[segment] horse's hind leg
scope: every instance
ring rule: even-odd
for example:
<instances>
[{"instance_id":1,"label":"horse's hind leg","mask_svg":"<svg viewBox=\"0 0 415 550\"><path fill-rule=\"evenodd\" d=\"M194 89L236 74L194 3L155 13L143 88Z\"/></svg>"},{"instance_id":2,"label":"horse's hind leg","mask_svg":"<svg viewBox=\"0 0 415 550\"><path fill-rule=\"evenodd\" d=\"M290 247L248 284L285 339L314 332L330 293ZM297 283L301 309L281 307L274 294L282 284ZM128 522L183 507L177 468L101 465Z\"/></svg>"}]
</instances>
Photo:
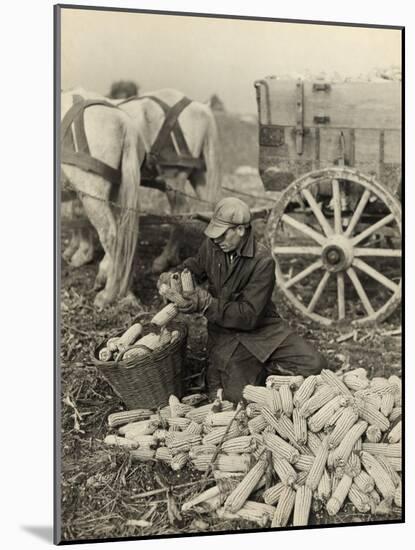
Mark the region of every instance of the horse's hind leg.
<instances>
[{"instance_id":1,"label":"horse's hind leg","mask_svg":"<svg viewBox=\"0 0 415 550\"><path fill-rule=\"evenodd\" d=\"M108 256L106 253L99 264L97 276L96 275L94 286L94 290L100 290L105 287L106 282L110 265L110 261Z\"/></svg>"}]
</instances>

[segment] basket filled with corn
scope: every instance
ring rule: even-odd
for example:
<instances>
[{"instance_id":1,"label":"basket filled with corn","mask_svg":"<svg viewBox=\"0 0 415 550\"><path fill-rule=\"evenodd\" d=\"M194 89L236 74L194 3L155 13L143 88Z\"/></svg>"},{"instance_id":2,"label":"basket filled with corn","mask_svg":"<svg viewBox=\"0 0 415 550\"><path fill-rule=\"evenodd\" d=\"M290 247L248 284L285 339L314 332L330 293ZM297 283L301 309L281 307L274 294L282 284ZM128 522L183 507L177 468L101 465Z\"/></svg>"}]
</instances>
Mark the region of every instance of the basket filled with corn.
<instances>
[{"instance_id":1,"label":"basket filled with corn","mask_svg":"<svg viewBox=\"0 0 415 550\"><path fill-rule=\"evenodd\" d=\"M183 390L183 378L182 367L186 349L187 329L185 324L173 320L174 316L171 311L165 311L166 307L159 311L150 321L137 320L127 329L100 343L96 348L93 355L93 361L102 375L129 409L146 408L156 408L166 405L170 394L182 396Z\"/></svg>"}]
</instances>

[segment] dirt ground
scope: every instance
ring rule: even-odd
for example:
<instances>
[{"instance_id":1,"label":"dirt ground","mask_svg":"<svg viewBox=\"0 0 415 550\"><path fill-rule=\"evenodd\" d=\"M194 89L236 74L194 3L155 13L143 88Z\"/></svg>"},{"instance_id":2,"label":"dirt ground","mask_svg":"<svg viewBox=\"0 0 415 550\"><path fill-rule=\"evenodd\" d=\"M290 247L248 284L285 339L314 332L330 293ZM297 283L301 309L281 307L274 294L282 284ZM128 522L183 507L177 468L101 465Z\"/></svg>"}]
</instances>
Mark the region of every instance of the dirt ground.
<instances>
[{"instance_id":1,"label":"dirt ground","mask_svg":"<svg viewBox=\"0 0 415 550\"><path fill-rule=\"evenodd\" d=\"M98 342L130 324L138 312L133 308L112 307L100 313L95 312L93 306L94 292L91 291L101 253L98 248L93 263L75 271L62 261L61 268L61 334L60 367L62 387L61 398L61 441L62 463L61 491L62 515L62 539L66 541L126 537L244 530L257 528L255 524L245 521L227 521L194 512L183 513L179 521L172 513L172 506L179 506L199 490L197 485L172 491L169 499L164 492L145 498L140 497L141 493L161 488L157 471L173 485L181 484L199 479L202 474L188 469L174 473L163 467L156 467L151 463L132 463L127 452L106 447L101 442L108 432L107 418L110 413L123 409L123 405L110 386L104 381L91 361L91 355ZM274 297L282 318L326 354L332 366L346 370L358 367L366 368L369 376L387 376L392 373L401 375L401 337L386 334L400 327L401 312L399 308L386 322L377 327L357 330L354 336L338 342L345 331L310 326L293 314L276 293ZM168 235L169 226L155 227L143 223L140 230L140 238L134 274L134 289L147 310L154 312L162 305L156 289L156 277L151 272L151 262L160 251ZM186 377L197 373L206 366L205 342L206 334L204 317L192 315L191 322L186 318L189 328L188 347L184 365ZM312 512L311 523L315 524L399 520L401 510L395 509L383 516L357 513L349 503L342 512L330 519L320 509ZM197 248L197 240L186 239L187 244L181 252L184 257ZM199 380L196 376L188 381L188 392L197 391ZM145 528L136 524L135 519L149 522ZM63 227L62 246L69 233ZM264 227L258 222L259 236Z\"/></svg>"}]
</instances>

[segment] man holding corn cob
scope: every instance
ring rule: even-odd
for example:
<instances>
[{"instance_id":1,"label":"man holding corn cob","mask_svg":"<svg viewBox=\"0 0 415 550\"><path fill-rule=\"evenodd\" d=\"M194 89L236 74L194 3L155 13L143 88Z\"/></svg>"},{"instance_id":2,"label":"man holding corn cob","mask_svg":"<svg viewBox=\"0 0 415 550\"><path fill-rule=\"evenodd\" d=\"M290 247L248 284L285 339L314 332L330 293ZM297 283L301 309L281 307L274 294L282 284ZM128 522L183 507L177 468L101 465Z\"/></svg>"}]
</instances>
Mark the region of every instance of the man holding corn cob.
<instances>
[{"instance_id":1,"label":"man holding corn cob","mask_svg":"<svg viewBox=\"0 0 415 550\"><path fill-rule=\"evenodd\" d=\"M203 313L208 321L208 346L209 364L207 374L207 382L210 395L214 395L219 388L224 388L224 398L237 402L241 399L243 387L248 384L261 384L269 374L301 374L305 376L318 373L328 366L323 356L300 336L296 334L279 319L272 297L275 284L275 263L268 250L256 240L250 224L251 214L248 206L238 198L228 197L217 204L211 220L204 233L207 237L196 256L186 259L178 269L189 269L198 283L208 282L207 290L198 286L193 292L185 294L186 304L176 304L181 313ZM160 275L158 286L169 280L171 273ZM177 294L168 292L163 295L174 302Z\"/></svg>"}]
</instances>

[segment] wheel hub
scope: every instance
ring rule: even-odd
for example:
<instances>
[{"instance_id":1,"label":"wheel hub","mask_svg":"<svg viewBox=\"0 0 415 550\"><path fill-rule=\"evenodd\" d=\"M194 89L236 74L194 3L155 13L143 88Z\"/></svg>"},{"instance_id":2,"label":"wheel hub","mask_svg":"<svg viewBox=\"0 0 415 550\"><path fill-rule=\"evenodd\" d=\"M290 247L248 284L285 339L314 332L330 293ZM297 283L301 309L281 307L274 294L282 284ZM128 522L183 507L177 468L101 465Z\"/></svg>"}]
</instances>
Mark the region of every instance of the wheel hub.
<instances>
[{"instance_id":1,"label":"wheel hub","mask_svg":"<svg viewBox=\"0 0 415 550\"><path fill-rule=\"evenodd\" d=\"M335 235L328 238L326 243L323 248L322 257L323 265L328 271L333 272L345 271L352 264L353 258L353 247L349 238L339 235Z\"/></svg>"}]
</instances>

